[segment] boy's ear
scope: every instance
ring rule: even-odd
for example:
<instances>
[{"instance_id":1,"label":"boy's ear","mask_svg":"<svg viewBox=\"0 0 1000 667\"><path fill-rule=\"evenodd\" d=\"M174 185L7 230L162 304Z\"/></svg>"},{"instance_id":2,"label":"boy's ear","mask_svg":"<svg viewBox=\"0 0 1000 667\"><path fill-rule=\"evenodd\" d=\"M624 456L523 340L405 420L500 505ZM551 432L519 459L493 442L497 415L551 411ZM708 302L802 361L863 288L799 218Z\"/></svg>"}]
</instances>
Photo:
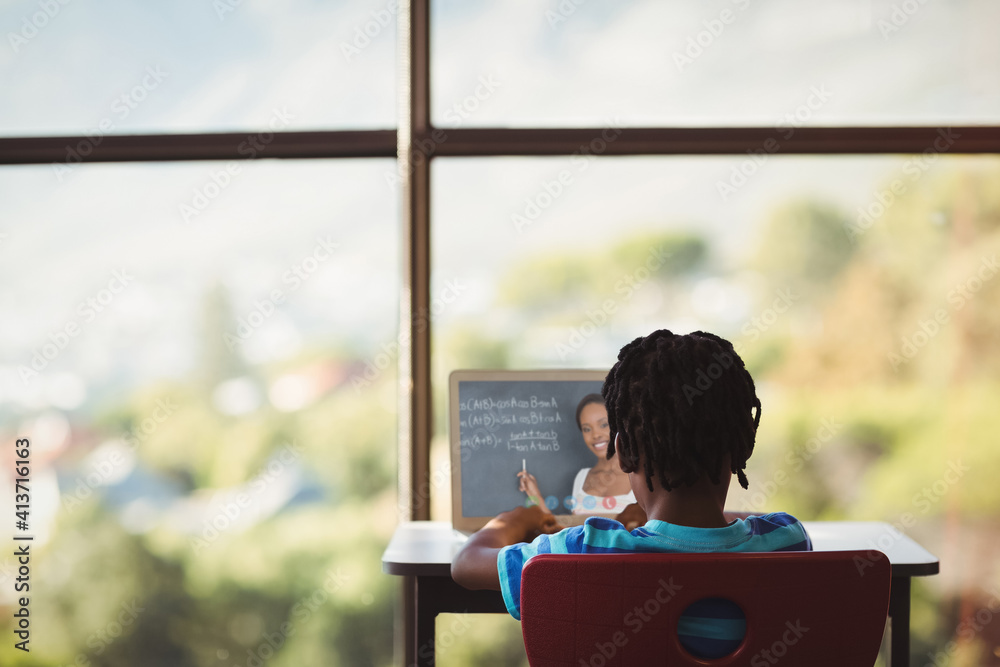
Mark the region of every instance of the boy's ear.
<instances>
[{"instance_id":1,"label":"boy's ear","mask_svg":"<svg viewBox=\"0 0 1000 667\"><path fill-rule=\"evenodd\" d=\"M638 472L638 465L635 463L627 463L626 460L619 455L619 465L624 473L629 473Z\"/></svg>"},{"instance_id":2,"label":"boy's ear","mask_svg":"<svg viewBox=\"0 0 1000 667\"><path fill-rule=\"evenodd\" d=\"M631 456L622 451L621 444L624 439L620 435L620 433L616 433L615 440L615 453L617 453L619 465L623 472L627 473L638 472L640 463L638 456Z\"/></svg>"}]
</instances>

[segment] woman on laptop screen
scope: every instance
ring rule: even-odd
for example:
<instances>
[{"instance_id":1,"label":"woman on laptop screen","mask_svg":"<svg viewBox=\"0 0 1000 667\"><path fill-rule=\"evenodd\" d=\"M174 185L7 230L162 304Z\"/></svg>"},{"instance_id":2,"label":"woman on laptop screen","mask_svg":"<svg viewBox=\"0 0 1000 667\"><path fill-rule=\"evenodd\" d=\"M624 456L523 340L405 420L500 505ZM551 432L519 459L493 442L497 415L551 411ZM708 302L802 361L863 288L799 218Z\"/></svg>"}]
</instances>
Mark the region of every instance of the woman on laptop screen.
<instances>
[{"instance_id":1,"label":"woman on laptop screen","mask_svg":"<svg viewBox=\"0 0 1000 667\"><path fill-rule=\"evenodd\" d=\"M588 394L579 402L576 412L576 421L583 437L584 443L596 457L595 466L581 469L575 477L571 496L567 501L573 514L616 514L624 510L627 505L635 502L628 476L621 470L616 455L610 459L606 457L610 434L606 408L602 397L598 394ZM519 489L526 494L530 500L548 510L534 476L523 470L517 474L520 479Z\"/></svg>"}]
</instances>

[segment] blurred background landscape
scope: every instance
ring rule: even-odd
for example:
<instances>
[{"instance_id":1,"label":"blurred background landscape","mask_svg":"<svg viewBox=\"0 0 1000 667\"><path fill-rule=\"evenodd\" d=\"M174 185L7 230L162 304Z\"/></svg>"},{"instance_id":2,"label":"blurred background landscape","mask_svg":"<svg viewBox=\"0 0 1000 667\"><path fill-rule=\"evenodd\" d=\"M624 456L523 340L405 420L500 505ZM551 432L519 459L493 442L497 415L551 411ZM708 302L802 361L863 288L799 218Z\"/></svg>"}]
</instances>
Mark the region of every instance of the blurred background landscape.
<instances>
[{"instance_id":1,"label":"blurred background landscape","mask_svg":"<svg viewBox=\"0 0 1000 667\"><path fill-rule=\"evenodd\" d=\"M1000 489L993 479L1000 466L1000 157L949 155L947 127L1000 119L1000 49L990 28L1000 16L990 2L928 4L897 26L892 3L871 0L834 9L820 4L691 3L671 10L654 3L586 3L565 15L558 4L433 2L434 114L438 126L758 125L775 128L777 142L802 125L935 124L943 140L920 155L826 156L598 157L592 147L569 158L436 159L433 165L431 313L435 420L431 471L447 466L447 375L458 368L609 368L623 344L656 328L712 331L733 340L756 380L764 411L746 490L732 488L730 509L789 512L803 519L879 520L899 526L941 559L941 575L913 581L913 661L960 666L1000 664L1000 622L989 609L1000 599ZM0 665L188 666L391 665L397 580L381 573L380 556L400 517L396 496L396 365L401 249L394 161L377 159L73 165L0 167L0 442L32 441L32 652L0 643ZM246 2L138 8L115 2L64 5L33 37L0 50L0 135L92 134L109 118L116 132L239 131L265 156L268 131L393 127L395 16L381 3ZM442 665L524 664L518 624L505 616L440 619L438 659ZM0 631L10 638L16 564L10 552L0 559ZM738 17L689 63L674 57L727 8ZM0 27L21 35L39 5L14 1L0 4ZM0 511L13 515L13 452L5 444L0 475ZM448 483L431 486L432 518L449 519ZM169 73L154 86L148 67Z\"/></svg>"}]
</instances>

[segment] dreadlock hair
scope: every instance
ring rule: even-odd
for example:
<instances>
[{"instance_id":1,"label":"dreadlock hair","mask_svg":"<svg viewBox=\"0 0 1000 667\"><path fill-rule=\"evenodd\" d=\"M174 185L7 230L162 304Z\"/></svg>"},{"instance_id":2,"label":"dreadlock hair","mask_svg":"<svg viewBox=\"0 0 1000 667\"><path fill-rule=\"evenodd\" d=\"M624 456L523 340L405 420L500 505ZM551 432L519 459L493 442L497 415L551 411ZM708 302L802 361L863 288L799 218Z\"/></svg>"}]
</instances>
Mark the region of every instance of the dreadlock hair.
<instances>
[{"instance_id":1,"label":"dreadlock hair","mask_svg":"<svg viewBox=\"0 0 1000 667\"><path fill-rule=\"evenodd\" d=\"M576 408L576 422L578 427L582 432L582 426L580 422L582 411L587 405L594 404L598 404L604 407L604 398L599 394L592 393L583 397Z\"/></svg>"},{"instance_id":2,"label":"dreadlock hair","mask_svg":"<svg viewBox=\"0 0 1000 667\"><path fill-rule=\"evenodd\" d=\"M654 473L665 491L692 484L706 475L712 483L718 483L727 455L731 471L746 490L748 483L744 470L753 449L762 409L753 380L731 343L715 335L701 331L679 336L668 330L658 330L647 336L638 338L623 347L602 388L611 434L607 455L610 459L618 449L619 461L624 471L637 471L642 457L647 485L651 492Z\"/></svg>"}]
</instances>

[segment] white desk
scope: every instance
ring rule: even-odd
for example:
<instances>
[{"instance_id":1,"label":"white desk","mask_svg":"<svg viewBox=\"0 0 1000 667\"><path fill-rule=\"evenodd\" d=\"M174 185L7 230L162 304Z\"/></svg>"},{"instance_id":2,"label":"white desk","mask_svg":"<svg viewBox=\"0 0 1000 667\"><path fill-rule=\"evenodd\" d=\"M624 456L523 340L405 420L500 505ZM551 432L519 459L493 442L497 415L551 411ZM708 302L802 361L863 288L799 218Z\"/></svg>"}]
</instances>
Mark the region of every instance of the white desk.
<instances>
[{"instance_id":1,"label":"white desk","mask_svg":"<svg viewBox=\"0 0 1000 667\"><path fill-rule=\"evenodd\" d=\"M452 559L467 538L456 531L446 522L409 522L398 526L382 558L384 572L404 577L406 603L413 605L415 625L406 629L407 645L406 665L434 665L435 617L440 613L507 613L500 593L495 591L470 591L456 584L449 575ZM892 568L892 584L889 608L891 636L891 665L897 667L909 665L910 582L912 577L938 574L938 559L911 539L888 524L880 522L803 522L816 551L881 551L887 555Z\"/></svg>"}]
</instances>

